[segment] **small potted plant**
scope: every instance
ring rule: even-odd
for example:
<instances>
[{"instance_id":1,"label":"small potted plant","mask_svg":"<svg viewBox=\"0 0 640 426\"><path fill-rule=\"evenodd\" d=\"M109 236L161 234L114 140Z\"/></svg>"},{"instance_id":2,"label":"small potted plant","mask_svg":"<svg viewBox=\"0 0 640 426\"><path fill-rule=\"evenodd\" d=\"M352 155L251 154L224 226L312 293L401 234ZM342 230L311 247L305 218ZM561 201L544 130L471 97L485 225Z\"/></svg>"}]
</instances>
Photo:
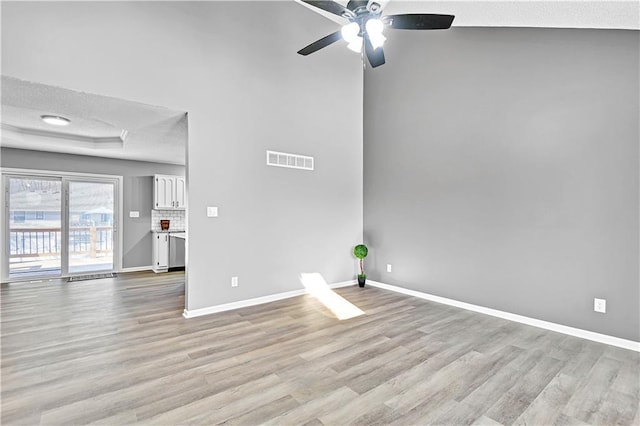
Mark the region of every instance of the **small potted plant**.
<instances>
[{"instance_id":1,"label":"small potted plant","mask_svg":"<svg viewBox=\"0 0 640 426\"><path fill-rule=\"evenodd\" d=\"M358 244L360 245L355 246L353 252L355 257L359 259L360 270L360 274L358 274L358 281L359 287L364 288L366 280L366 275L364 271L363 260L367 256L368 252L368 248L363 244Z\"/></svg>"}]
</instances>

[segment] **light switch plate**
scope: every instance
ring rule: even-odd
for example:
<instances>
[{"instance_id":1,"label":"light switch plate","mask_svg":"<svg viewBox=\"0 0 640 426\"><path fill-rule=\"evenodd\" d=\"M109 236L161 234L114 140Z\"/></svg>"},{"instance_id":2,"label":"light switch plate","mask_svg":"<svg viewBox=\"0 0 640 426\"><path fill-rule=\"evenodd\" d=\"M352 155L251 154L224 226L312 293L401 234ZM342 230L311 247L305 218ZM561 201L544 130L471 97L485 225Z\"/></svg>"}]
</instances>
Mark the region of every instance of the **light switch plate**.
<instances>
[{"instance_id":1,"label":"light switch plate","mask_svg":"<svg viewBox=\"0 0 640 426\"><path fill-rule=\"evenodd\" d=\"M212 207L208 206L207 209L207 217L218 217L218 207Z\"/></svg>"},{"instance_id":2,"label":"light switch plate","mask_svg":"<svg viewBox=\"0 0 640 426\"><path fill-rule=\"evenodd\" d=\"M140 216L140 215L139 211L130 211L129 216L131 218L139 218Z\"/></svg>"}]
</instances>

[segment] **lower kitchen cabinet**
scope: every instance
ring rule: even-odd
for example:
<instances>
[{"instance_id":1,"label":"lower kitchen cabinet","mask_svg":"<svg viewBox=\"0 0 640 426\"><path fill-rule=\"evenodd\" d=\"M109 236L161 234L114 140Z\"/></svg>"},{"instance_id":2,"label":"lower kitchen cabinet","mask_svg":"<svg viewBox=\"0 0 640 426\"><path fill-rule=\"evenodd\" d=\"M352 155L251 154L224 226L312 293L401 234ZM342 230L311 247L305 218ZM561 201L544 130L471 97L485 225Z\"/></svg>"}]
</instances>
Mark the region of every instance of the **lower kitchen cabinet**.
<instances>
[{"instance_id":1,"label":"lower kitchen cabinet","mask_svg":"<svg viewBox=\"0 0 640 426\"><path fill-rule=\"evenodd\" d=\"M155 272L166 272L169 267L169 233L162 233L154 232L153 234L152 267Z\"/></svg>"},{"instance_id":2,"label":"lower kitchen cabinet","mask_svg":"<svg viewBox=\"0 0 640 426\"><path fill-rule=\"evenodd\" d=\"M177 231L173 232L153 232L152 267L153 271L157 273L162 272L166 272L171 268L179 268L185 266L185 243L184 232Z\"/></svg>"}]
</instances>

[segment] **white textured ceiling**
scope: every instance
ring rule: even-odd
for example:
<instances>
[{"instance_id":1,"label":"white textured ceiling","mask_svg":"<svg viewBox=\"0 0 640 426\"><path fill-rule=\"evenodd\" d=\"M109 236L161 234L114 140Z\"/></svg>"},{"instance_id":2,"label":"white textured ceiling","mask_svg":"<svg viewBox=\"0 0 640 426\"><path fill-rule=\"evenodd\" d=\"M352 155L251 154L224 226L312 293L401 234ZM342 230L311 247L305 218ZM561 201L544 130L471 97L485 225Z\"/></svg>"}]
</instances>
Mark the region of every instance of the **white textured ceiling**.
<instances>
[{"instance_id":1,"label":"white textured ceiling","mask_svg":"<svg viewBox=\"0 0 640 426\"><path fill-rule=\"evenodd\" d=\"M115 98L81 92L2 76L2 130L1 145L5 147L135 160L185 165L187 134L187 121L185 113L168 109ZM42 122L40 118L43 114L61 115L71 120L71 125L62 127L51 126ZM116 144L111 142L122 135L126 131L124 142ZM110 143L99 143L104 140Z\"/></svg>"},{"instance_id":2,"label":"white textured ceiling","mask_svg":"<svg viewBox=\"0 0 640 426\"><path fill-rule=\"evenodd\" d=\"M476 0L472 1L424 0L416 1L408 1L390 0L382 14L421 13L439 13L456 15L452 26L473 27L522 27L567 28L623 29L640 30L640 1L615 1L611 0L601 1L533 1L527 0L493 1ZM304 5L328 18L340 23L344 22L343 18L321 11L296 0L299 3ZM347 5L347 0L336 1L343 5Z\"/></svg>"}]
</instances>

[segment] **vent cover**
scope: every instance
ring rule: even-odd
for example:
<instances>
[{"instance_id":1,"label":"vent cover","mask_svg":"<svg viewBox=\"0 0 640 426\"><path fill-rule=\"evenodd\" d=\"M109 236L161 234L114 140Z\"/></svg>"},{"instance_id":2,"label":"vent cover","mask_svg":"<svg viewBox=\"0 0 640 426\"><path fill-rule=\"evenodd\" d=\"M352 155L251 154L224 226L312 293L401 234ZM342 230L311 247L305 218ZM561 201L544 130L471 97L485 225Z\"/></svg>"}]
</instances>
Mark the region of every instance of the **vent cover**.
<instances>
[{"instance_id":1,"label":"vent cover","mask_svg":"<svg viewBox=\"0 0 640 426\"><path fill-rule=\"evenodd\" d=\"M287 153L272 151L266 151L266 161L268 166L272 166L308 170L314 170L314 158L309 156L305 156Z\"/></svg>"}]
</instances>

